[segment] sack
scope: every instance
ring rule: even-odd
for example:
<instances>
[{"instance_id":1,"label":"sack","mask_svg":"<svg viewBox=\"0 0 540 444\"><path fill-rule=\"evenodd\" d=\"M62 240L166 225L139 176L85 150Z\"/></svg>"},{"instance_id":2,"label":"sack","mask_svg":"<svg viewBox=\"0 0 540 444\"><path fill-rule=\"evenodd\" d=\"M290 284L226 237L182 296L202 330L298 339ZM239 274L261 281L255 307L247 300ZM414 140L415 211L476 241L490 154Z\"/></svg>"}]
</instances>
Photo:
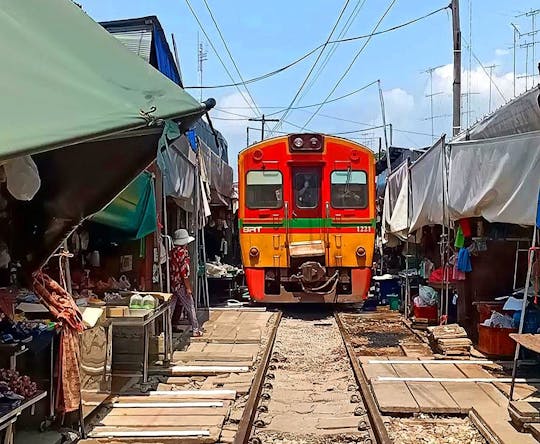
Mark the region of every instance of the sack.
<instances>
[{"instance_id":1,"label":"sack","mask_svg":"<svg viewBox=\"0 0 540 444\"><path fill-rule=\"evenodd\" d=\"M439 296L437 291L430 287L421 285L419 287L419 295L418 297L422 304L423 305L417 305L423 307L429 306L433 306L437 304Z\"/></svg>"},{"instance_id":2,"label":"sack","mask_svg":"<svg viewBox=\"0 0 540 444\"><path fill-rule=\"evenodd\" d=\"M41 182L38 169L32 158L29 156L23 156L8 161L3 165L7 181L7 188L11 195L17 200L28 201L33 198L40 188Z\"/></svg>"}]
</instances>

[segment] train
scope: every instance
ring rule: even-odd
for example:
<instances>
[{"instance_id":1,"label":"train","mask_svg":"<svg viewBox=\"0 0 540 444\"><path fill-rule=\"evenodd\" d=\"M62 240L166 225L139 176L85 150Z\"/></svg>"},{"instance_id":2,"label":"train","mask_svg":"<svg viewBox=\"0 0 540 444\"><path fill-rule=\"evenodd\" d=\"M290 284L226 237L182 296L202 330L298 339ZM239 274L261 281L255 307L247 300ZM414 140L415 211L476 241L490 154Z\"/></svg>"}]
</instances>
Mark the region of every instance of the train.
<instances>
[{"instance_id":1,"label":"train","mask_svg":"<svg viewBox=\"0 0 540 444\"><path fill-rule=\"evenodd\" d=\"M262 303L358 303L367 298L371 280L376 228L375 187L375 157L370 149L352 141L330 135L301 133L272 138L252 145L240 152L238 157L239 239L247 287L252 301Z\"/></svg>"}]
</instances>

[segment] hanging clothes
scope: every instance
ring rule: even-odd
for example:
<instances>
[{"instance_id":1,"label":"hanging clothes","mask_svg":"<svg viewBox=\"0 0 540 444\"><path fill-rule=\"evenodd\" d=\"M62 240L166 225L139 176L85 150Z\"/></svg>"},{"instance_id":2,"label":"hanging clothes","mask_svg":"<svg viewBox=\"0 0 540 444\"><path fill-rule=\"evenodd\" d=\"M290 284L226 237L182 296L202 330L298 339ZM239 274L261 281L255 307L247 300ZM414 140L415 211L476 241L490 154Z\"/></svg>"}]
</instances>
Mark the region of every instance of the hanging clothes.
<instances>
[{"instance_id":1,"label":"hanging clothes","mask_svg":"<svg viewBox=\"0 0 540 444\"><path fill-rule=\"evenodd\" d=\"M465 280L466 278L466 274L458 269L458 256L459 255L455 254L449 259L449 263L452 265L452 280L459 281Z\"/></svg>"},{"instance_id":2,"label":"hanging clothes","mask_svg":"<svg viewBox=\"0 0 540 444\"><path fill-rule=\"evenodd\" d=\"M465 238L467 238L471 237L472 233L470 221L469 217L465 219L463 219L459 220L459 225Z\"/></svg>"},{"instance_id":3,"label":"hanging clothes","mask_svg":"<svg viewBox=\"0 0 540 444\"><path fill-rule=\"evenodd\" d=\"M468 249L466 248L462 248L459 250L457 264L457 269L462 272L471 272L472 270L471 262L470 257L470 253Z\"/></svg>"},{"instance_id":4,"label":"hanging clothes","mask_svg":"<svg viewBox=\"0 0 540 444\"><path fill-rule=\"evenodd\" d=\"M456 248L460 248L464 247L465 241L465 237L462 229L459 225L456 232L456 236L454 245Z\"/></svg>"},{"instance_id":5,"label":"hanging clothes","mask_svg":"<svg viewBox=\"0 0 540 444\"><path fill-rule=\"evenodd\" d=\"M70 294L66 291L55 281L40 271L33 274L33 283L34 291L56 319L62 322L62 329L59 354L59 372L61 376L59 380L57 403L60 410L67 413L78 410L81 402L81 381L79 367L80 360L79 339L78 333L82 332L84 328L82 315Z\"/></svg>"}]
</instances>

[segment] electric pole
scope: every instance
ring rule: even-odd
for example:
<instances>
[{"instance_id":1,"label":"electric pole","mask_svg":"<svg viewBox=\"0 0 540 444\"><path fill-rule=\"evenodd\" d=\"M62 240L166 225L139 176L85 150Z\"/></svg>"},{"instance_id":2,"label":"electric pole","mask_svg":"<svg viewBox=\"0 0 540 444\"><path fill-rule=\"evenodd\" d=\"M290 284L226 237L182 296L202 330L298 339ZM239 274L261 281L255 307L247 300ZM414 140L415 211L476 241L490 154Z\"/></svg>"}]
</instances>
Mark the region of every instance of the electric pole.
<instances>
[{"instance_id":1,"label":"electric pole","mask_svg":"<svg viewBox=\"0 0 540 444\"><path fill-rule=\"evenodd\" d=\"M453 123L453 134L454 136L458 134L461 128L461 37L459 11L459 0L452 0L451 4L452 12L453 42Z\"/></svg>"},{"instance_id":2,"label":"electric pole","mask_svg":"<svg viewBox=\"0 0 540 444\"><path fill-rule=\"evenodd\" d=\"M249 118L248 120L250 121L261 122L261 141L264 140L265 123L268 122L278 122L281 120L279 119L267 119L263 113L261 117L262 118Z\"/></svg>"}]
</instances>

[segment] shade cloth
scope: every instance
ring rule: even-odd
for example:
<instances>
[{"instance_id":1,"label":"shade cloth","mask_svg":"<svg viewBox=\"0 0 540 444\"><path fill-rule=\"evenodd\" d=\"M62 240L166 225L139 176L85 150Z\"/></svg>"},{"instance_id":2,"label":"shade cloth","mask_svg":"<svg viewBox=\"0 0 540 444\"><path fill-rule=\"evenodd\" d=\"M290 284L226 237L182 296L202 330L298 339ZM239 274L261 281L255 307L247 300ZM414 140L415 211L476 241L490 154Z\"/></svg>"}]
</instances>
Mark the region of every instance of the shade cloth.
<instances>
[{"instance_id":1,"label":"shade cloth","mask_svg":"<svg viewBox=\"0 0 540 444\"><path fill-rule=\"evenodd\" d=\"M384 228L385 232L393 234L402 239L406 239L408 234L409 221L408 220L409 194L409 162L407 160L397 167L387 179L384 200L383 214L384 218Z\"/></svg>"},{"instance_id":2,"label":"shade cloth","mask_svg":"<svg viewBox=\"0 0 540 444\"><path fill-rule=\"evenodd\" d=\"M445 156L446 156L444 136L410 167L411 195L411 207L409 229L411 233L416 231L424 226L435 224L442 225L445 220L448 225L448 217L445 213L443 202L443 191L446 187L445 183L446 179L445 165L446 161ZM447 200L446 192L444 196Z\"/></svg>"},{"instance_id":3,"label":"shade cloth","mask_svg":"<svg viewBox=\"0 0 540 444\"><path fill-rule=\"evenodd\" d=\"M156 203L153 176L148 172L144 171L117 197L106 207L91 218L92 221L119 229L127 233L131 239L140 239L151 233L155 232L157 228L157 220Z\"/></svg>"},{"instance_id":4,"label":"shade cloth","mask_svg":"<svg viewBox=\"0 0 540 444\"><path fill-rule=\"evenodd\" d=\"M508 223L526 225L534 225L536 221L537 211L534 201L539 192L540 184L540 131L476 141L451 143L449 170L449 212L452 219L456 220L468 217L482 217L491 222Z\"/></svg>"},{"instance_id":5,"label":"shade cloth","mask_svg":"<svg viewBox=\"0 0 540 444\"><path fill-rule=\"evenodd\" d=\"M2 102L4 112L0 121L0 160L38 152L89 140L99 136L147 126L151 119L196 116L203 114L204 107L174 83L157 71L145 61L128 50L70 0L28 0L22 1L0 0L0 41L9 42L0 46L2 65L0 72L0 83L3 87ZM145 119L140 113L147 113Z\"/></svg>"}]
</instances>

